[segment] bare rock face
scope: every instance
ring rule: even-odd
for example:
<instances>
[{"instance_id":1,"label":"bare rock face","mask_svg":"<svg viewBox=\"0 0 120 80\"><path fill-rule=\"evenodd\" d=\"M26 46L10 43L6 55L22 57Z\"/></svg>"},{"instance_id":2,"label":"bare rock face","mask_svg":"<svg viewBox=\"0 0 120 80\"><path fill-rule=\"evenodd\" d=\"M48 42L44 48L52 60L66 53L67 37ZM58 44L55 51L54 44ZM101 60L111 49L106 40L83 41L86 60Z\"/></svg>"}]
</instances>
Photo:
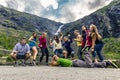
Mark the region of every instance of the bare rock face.
<instances>
[{"instance_id":1,"label":"bare rock face","mask_svg":"<svg viewBox=\"0 0 120 80\"><path fill-rule=\"evenodd\" d=\"M86 25L89 29L90 24L94 24L96 25L98 29L100 34L105 38L110 37L120 37L120 6L120 1L118 0L119 2L119 3L115 4L113 4L113 5L109 7L109 4L107 8L106 7L102 9L102 11L99 10L93 13L88 16L84 17L83 18L71 23L66 24L63 28L63 32L67 34L72 34L75 29L78 29L80 32L81 30L82 25Z\"/></svg>"},{"instance_id":2,"label":"bare rock face","mask_svg":"<svg viewBox=\"0 0 120 80\"><path fill-rule=\"evenodd\" d=\"M26 13L20 12L13 9L7 8L0 5L0 25L2 25L4 27L13 28L19 30L17 29L23 30L32 31L30 32L37 31L39 32L46 31L50 34L52 34L56 32L60 25L62 25L62 23L53 21L46 18L44 18L33 15Z\"/></svg>"},{"instance_id":3,"label":"bare rock face","mask_svg":"<svg viewBox=\"0 0 120 80\"><path fill-rule=\"evenodd\" d=\"M112 6L109 10L108 8L107 14L110 20L110 23L112 27L112 34L113 32L112 36L116 37L120 37L120 3L116 4L118 5Z\"/></svg>"}]
</instances>

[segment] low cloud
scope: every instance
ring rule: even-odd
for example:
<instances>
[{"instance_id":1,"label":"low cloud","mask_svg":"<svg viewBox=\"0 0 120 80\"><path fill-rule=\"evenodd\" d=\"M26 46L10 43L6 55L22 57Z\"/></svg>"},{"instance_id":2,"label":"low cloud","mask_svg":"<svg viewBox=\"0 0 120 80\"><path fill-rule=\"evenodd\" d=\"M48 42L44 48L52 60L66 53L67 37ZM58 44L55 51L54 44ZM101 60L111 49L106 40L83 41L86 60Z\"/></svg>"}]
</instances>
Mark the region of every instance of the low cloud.
<instances>
[{"instance_id":1,"label":"low cloud","mask_svg":"<svg viewBox=\"0 0 120 80\"><path fill-rule=\"evenodd\" d=\"M6 7L12 8L22 12L26 12L32 14L43 17L53 20L60 22L66 23L74 21L83 17L90 14L91 13L104 6L110 3L113 0L0 0L0 4Z\"/></svg>"}]
</instances>

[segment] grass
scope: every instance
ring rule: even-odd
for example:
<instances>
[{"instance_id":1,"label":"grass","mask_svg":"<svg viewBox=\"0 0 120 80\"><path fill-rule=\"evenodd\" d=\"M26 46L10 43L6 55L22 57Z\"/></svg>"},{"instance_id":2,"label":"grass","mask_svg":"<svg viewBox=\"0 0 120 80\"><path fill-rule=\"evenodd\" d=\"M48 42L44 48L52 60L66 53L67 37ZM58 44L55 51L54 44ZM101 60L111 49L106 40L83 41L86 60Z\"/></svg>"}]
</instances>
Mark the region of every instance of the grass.
<instances>
[{"instance_id":1,"label":"grass","mask_svg":"<svg viewBox=\"0 0 120 80\"><path fill-rule=\"evenodd\" d=\"M19 40L21 37L26 37L27 39L31 36L32 32L25 31L21 30L17 30L10 28L8 28L8 32L6 33L6 28L5 28L1 26L0 27L0 49L12 50L14 46ZM103 40L105 44L103 50L103 54L105 57L105 59L115 59L120 60L120 38L107 38L103 39ZM5 52L1 51L0 52L0 57L4 56L8 56L7 61L12 61L12 60L9 56L8 54L2 54ZM73 47L75 47L74 44ZM8 33L8 36L7 34Z\"/></svg>"}]
</instances>

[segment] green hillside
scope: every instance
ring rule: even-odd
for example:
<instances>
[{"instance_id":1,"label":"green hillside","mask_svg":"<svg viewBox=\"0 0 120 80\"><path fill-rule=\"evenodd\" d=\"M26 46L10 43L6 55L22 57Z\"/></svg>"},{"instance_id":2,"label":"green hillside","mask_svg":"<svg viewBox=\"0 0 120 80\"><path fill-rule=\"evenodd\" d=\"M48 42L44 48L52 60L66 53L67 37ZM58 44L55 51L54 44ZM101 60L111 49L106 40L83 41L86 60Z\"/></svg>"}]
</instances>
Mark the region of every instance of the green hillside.
<instances>
[{"instance_id":1,"label":"green hillside","mask_svg":"<svg viewBox=\"0 0 120 80\"><path fill-rule=\"evenodd\" d=\"M116 4L120 3L120 0L113 0L110 4L96 11L99 12L100 12L105 14L107 9L113 6L113 5L117 5Z\"/></svg>"}]
</instances>

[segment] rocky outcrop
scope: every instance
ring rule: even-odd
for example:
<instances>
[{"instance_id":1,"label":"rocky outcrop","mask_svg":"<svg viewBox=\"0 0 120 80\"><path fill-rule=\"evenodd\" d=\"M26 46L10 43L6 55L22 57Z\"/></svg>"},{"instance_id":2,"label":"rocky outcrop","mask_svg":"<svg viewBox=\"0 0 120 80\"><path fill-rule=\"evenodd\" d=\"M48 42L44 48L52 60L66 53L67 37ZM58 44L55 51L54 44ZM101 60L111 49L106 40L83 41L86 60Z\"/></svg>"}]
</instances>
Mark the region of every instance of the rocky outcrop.
<instances>
[{"instance_id":1,"label":"rocky outcrop","mask_svg":"<svg viewBox=\"0 0 120 80\"><path fill-rule=\"evenodd\" d=\"M74 30L77 29L80 31L81 31L81 29L82 25L86 25L89 29L90 24L95 24L97 27L99 31L99 32L104 38L109 37L120 37L120 2L119 0L115 0L119 2L114 4L113 5L113 1L110 5L109 7L109 5L103 8L102 9L95 12L91 14L90 15L76 21L71 23L66 24L63 28L63 32L66 34L73 33Z\"/></svg>"},{"instance_id":2,"label":"rocky outcrop","mask_svg":"<svg viewBox=\"0 0 120 80\"><path fill-rule=\"evenodd\" d=\"M4 26L2 27L7 27L17 29L31 31L31 32L35 31L37 32L46 31L50 34L52 34L56 32L60 25L62 25L62 23L57 22L44 18L33 15L27 13L23 13L12 9L6 8L2 6L0 6L0 25Z\"/></svg>"}]
</instances>

